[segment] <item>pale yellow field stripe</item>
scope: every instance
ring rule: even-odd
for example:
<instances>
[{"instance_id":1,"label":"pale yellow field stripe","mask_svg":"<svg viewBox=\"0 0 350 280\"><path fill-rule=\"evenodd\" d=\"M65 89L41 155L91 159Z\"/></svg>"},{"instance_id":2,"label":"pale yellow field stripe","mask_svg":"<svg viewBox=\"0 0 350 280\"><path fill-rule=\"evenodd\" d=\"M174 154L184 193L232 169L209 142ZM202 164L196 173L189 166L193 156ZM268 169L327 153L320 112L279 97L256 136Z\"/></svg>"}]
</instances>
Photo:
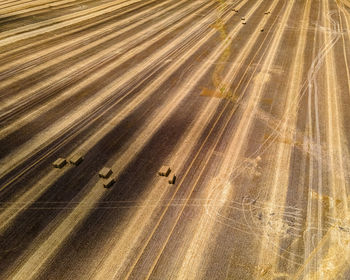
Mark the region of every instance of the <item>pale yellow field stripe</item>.
<instances>
[{"instance_id":1,"label":"pale yellow field stripe","mask_svg":"<svg viewBox=\"0 0 350 280\"><path fill-rule=\"evenodd\" d=\"M29 8L37 6L45 5L50 2L50 4L56 5L57 2L61 2L62 0L56 0L52 1L48 0L15 0L13 1L1 1L0 5L0 9L2 10L9 9L13 8L15 12L16 11L20 11L22 10L18 7ZM79 1L74 0L76 2L80 3L81 0ZM67 0L63 0L65 1L67 1ZM68 0L70 1L72 1L72 0Z\"/></svg>"},{"instance_id":2,"label":"pale yellow field stripe","mask_svg":"<svg viewBox=\"0 0 350 280\"><path fill-rule=\"evenodd\" d=\"M13 60L0 66L0 73L3 73L7 71L16 66L25 64L39 57L44 56L50 53L67 47L81 44L83 41L95 38L108 30L116 29L126 24L133 20L141 19L137 22L125 27L110 35L108 35L101 39L95 41L86 46L78 47L81 52L90 48L98 44L106 41L124 32L136 27L150 19L154 18L154 15L161 15L161 13L157 12L153 15L149 17L142 19L143 15L144 17L154 10L161 7L165 6L172 7L176 7L177 5L168 6L169 0L156 5L149 9L141 11L141 12L127 18L119 21L113 24L111 24L102 29L97 30L89 33L83 36L78 36L71 40L63 42L53 46L36 52L30 55L21 58L17 60ZM35 73L39 71L38 69L43 69L52 63L51 61L38 65L36 65L34 69L26 70L22 73L13 77L8 78L2 80L0 86L3 88L11 83L16 81L22 78ZM60 56L60 61L64 60L65 57L73 57L72 53L75 53L75 50ZM164 11L168 11L167 7ZM180 0L179 3L183 3ZM151 1L151 3L155 1Z\"/></svg>"},{"instance_id":3,"label":"pale yellow field stripe","mask_svg":"<svg viewBox=\"0 0 350 280\"><path fill-rule=\"evenodd\" d=\"M327 132L328 154L331 167L331 174L329 183L331 187L332 194L334 201L338 199L342 200L344 209L338 209L334 207L335 218L343 219L348 213L347 190L347 185L345 177L343 158L349 158L349 154L347 148L343 146L342 138L346 137L342 133L344 130L342 122L343 117L340 111L339 102L339 97L341 93L338 86L336 74L334 51L330 51L326 56L326 62L325 67L326 69L325 78L327 86L327 111L328 115ZM329 30L333 29L330 23L330 15L325 20L325 25ZM332 39L330 32L325 33L325 41L331 41ZM323 2L325 12L326 11L330 11L327 0ZM336 32L340 30L333 30Z\"/></svg>"},{"instance_id":4,"label":"pale yellow field stripe","mask_svg":"<svg viewBox=\"0 0 350 280\"><path fill-rule=\"evenodd\" d=\"M45 33L53 31L57 29L69 26L91 18L96 17L102 15L106 13L112 12L132 4L141 2L143 0L127 0L129 1L120 2L120 4L116 4L115 2L109 3L104 4L90 9L77 12L37 23L31 24L21 27L16 28L12 30L5 31L0 33L0 47L2 47L15 42L26 39Z\"/></svg>"},{"instance_id":5,"label":"pale yellow field stripe","mask_svg":"<svg viewBox=\"0 0 350 280\"><path fill-rule=\"evenodd\" d=\"M60 30L60 34L56 34L56 32L48 32L52 35L61 39L65 36L75 34L75 38L79 32L95 26L101 23L106 23L110 19L114 19L118 16L124 15L138 8L142 7L146 4L150 4L158 0L145 0L136 5L132 7L128 7L119 12L114 15L110 15L107 17L100 18L90 22L83 25L75 26L67 30ZM0 52L0 60L8 58L13 58L18 52L30 49L42 45L51 41L53 37L49 37L39 38L39 39L22 45L18 45L12 49L6 49L6 52Z\"/></svg>"},{"instance_id":6,"label":"pale yellow field stripe","mask_svg":"<svg viewBox=\"0 0 350 280\"><path fill-rule=\"evenodd\" d=\"M208 244L214 240L217 234L218 225L215 220L209 218L204 209L199 208L198 211L201 211L199 220L195 228L191 227L192 231L187 231L185 236L191 240L188 247L178 248L186 252L177 260L181 266L176 269L173 273L169 275L169 279L176 279L180 280L185 279L190 280L205 279L206 268L206 263L210 261L208 258ZM234 189L234 185L232 185L228 182L224 182L220 187L220 193L215 201L214 200L211 206L211 211L220 212L233 195Z\"/></svg>"},{"instance_id":7,"label":"pale yellow field stripe","mask_svg":"<svg viewBox=\"0 0 350 280\"><path fill-rule=\"evenodd\" d=\"M13 0L11 1L1 1L0 6L1 9L9 8L13 7L26 5L30 5L34 2L39 2L40 5L40 2L43 2L43 0L39 1L21 0ZM46 0L46 2L48 1L50 0Z\"/></svg>"},{"instance_id":8,"label":"pale yellow field stripe","mask_svg":"<svg viewBox=\"0 0 350 280\"><path fill-rule=\"evenodd\" d=\"M344 172L343 161L344 152L341 139L341 131L343 130L341 122L342 118L339 111L338 98L340 94L337 86L335 66L335 60L333 50L326 55L325 74L327 106L327 141L329 162L331 167L329 179L330 190L332 194L331 215L335 221L347 220L348 216L348 205L346 191L346 181ZM327 279L336 279L337 275L343 270L350 257L349 242L349 238L344 236L337 224L333 227L329 228L326 234L319 243L302 266L295 275L295 279L299 279L303 272L303 279L321 279L320 277ZM323 21L328 30L333 30L337 32L330 24L330 15L326 12L330 11L327 1L322 1L322 8L324 12ZM325 42L330 42L333 40L331 32L325 32ZM342 207L339 209L335 203L338 198L342 201ZM316 260L317 267L310 267L311 260ZM323 246L327 242L328 247ZM349 157L347 152L344 154Z\"/></svg>"},{"instance_id":9,"label":"pale yellow field stripe","mask_svg":"<svg viewBox=\"0 0 350 280\"><path fill-rule=\"evenodd\" d=\"M340 32L344 33L346 32L348 36L349 39L350 35L350 27L348 19L349 15L349 12L347 12L344 6L344 3L340 0L336 0L338 6L338 10L341 9L344 17L345 19L345 23L346 27L345 30L343 29L342 18L339 10L339 17L341 28ZM343 33L342 36L343 46L343 50L345 61L346 69L348 85L348 88L350 88L350 72L348 60L348 56L346 54L346 49L347 45L345 42L345 37Z\"/></svg>"},{"instance_id":10,"label":"pale yellow field stripe","mask_svg":"<svg viewBox=\"0 0 350 280\"><path fill-rule=\"evenodd\" d=\"M343 117L340 111L339 102L339 97L342 93L339 89L336 74L334 48L326 56L325 72L327 104L327 113L328 117L327 130L328 155L331 167L331 173L329 179L333 202L330 206L332 209L332 215L335 220L344 221L349 221L347 190L347 184L345 176L343 160L345 158L349 159L349 154L347 148L343 146L344 130L342 122ZM311 270L309 274L303 279L338 279L338 274L344 270L349 261L350 255L349 240L348 233L342 232L336 224L335 228L331 228L327 231L330 233L327 249L319 250L315 249L315 254L318 261L315 270ZM328 30L333 30L340 33L339 29L334 30L331 25L331 15L328 15L325 19L324 23ZM323 1L323 11L330 11L328 1ZM332 34L328 31L325 35L325 41L332 41ZM342 201L341 207L338 209L336 202L338 199Z\"/></svg>"},{"instance_id":11,"label":"pale yellow field stripe","mask_svg":"<svg viewBox=\"0 0 350 280\"><path fill-rule=\"evenodd\" d=\"M323 58L319 56L320 52L315 58L316 46L314 42L313 51L313 61L308 74L308 79L313 79L312 81L308 80L308 135L311 140L313 137L313 121L312 112L314 107L316 137L317 139L317 170L318 174L317 179L317 191L322 193L323 185L322 175L323 167L323 163L320 136L319 114L318 88L313 83L316 79L316 71L315 67L321 62L318 60ZM313 199L314 195L313 188L314 158L309 157L309 165L308 190L305 229L303 236L304 240L304 260L308 258L311 253L312 241L313 243L312 227L314 227L314 218L315 214L313 208L314 203ZM321 217L322 203L320 199L317 204L317 239L321 241L322 223ZM318 6L318 20L320 13L320 5ZM312 98L314 101L314 106L312 106ZM303 144L307 144L305 141ZM316 30L315 31L315 37L316 35Z\"/></svg>"},{"instance_id":12,"label":"pale yellow field stripe","mask_svg":"<svg viewBox=\"0 0 350 280\"><path fill-rule=\"evenodd\" d=\"M126 51L130 45L135 45L138 41L142 42L146 36L150 36L156 34L161 35L156 31L164 28L163 24L170 24L178 21L178 17L182 17L182 12L186 11L185 7L177 12L172 14L168 21L164 20L149 27L123 41L116 44L83 60L79 61L74 64L71 63L67 68L63 69L58 73L53 76L48 78L33 86L27 88L21 92L19 96L11 97L3 100L0 109L5 109L4 106L11 108L12 106L25 101L33 95L33 92L36 92L45 87L61 80L66 76L72 75L96 60L96 64L102 60L108 55L117 51L121 53ZM92 49L97 46L112 39L125 32L130 31L140 26L149 20L160 16L172 9L189 0L182 0L173 5L161 10L151 16L136 22L124 28L120 29L116 32L106 36L87 45L85 44L70 52L57 57L34 67L22 73L1 81L0 87L4 88L19 80L35 74L47 68ZM112 26L89 35L90 39L109 28L114 28L126 23L134 18L130 17ZM47 51L43 51L14 63L18 64L22 64L27 62L34 58L47 54ZM79 40L73 40L52 48L54 50L65 47L67 45L72 43L79 44ZM189 5L188 9L193 8L197 8L197 5ZM210 4L206 4L201 10L208 6ZM139 18L138 14L135 18ZM164 30L161 34L165 34ZM15 106L13 110L17 110Z\"/></svg>"},{"instance_id":13,"label":"pale yellow field stripe","mask_svg":"<svg viewBox=\"0 0 350 280\"><path fill-rule=\"evenodd\" d=\"M50 7L62 5L73 2L76 2L76 0L64 0L52 2L52 1L45 0L43 1L31 1L31 2L16 6L15 7L1 8L1 14L7 17L17 16L23 14L47 8L52 8Z\"/></svg>"},{"instance_id":14,"label":"pale yellow field stripe","mask_svg":"<svg viewBox=\"0 0 350 280\"><path fill-rule=\"evenodd\" d=\"M296 52L293 61L293 65L291 70L288 88L286 106L282 118L282 127L281 131L283 136L290 137L288 127L295 127L296 123L298 106L298 94L300 94L302 81L302 76L304 64L304 51L306 42L308 21L310 11L311 1L307 0L304 10L301 29ZM276 165L269 167L274 171L271 178L266 182L266 186L271 186L270 195L270 199L268 203L270 206L269 211L278 215L277 218L283 222L283 213L277 213L281 210L276 211L277 204L280 205L284 205L288 186L291 150L293 148L288 144L282 142L278 144L275 160L270 161ZM274 272L276 270L277 254L276 250L279 250L279 238L275 235L271 237L268 233L268 229L264 229L264 234L261 243L261 247L259 257L259 266L265 266L267 261L272 266L271 270ZM289 17L289 13L285 18L285 24ZM276 231L278 232L282 225L280 224Z\"/></svg>"}]
</instances>

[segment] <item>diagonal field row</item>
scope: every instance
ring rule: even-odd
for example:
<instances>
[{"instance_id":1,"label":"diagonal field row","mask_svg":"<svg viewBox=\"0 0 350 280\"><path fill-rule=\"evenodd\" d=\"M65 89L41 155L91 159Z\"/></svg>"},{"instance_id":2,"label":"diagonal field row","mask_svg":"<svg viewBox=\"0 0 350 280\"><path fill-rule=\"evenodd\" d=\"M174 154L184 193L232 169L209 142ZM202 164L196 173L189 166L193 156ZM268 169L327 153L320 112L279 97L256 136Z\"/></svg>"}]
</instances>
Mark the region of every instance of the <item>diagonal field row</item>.
<instances>
[{"instance_id":1,"label":"diagonal field row","mask_svg":"<svg viewBox=\"0 0 350 280\"><path fill-rule=\"evenodd\" d=\"M349 159L350 73L348 68L350 55L350 5L348 0L295 1L277 0L179 0L54 0L17 1L3 0L0 4L0 279L318 279L348 279L350 255L349 182ZM59 156L68 159L78 153L84 155L84 161L76 167L69 163L60 170L51 165ZM115 182L111 188L104 188L97 173L105 166L112 168ZM156 173L162 165L169 165L177 177L174 186Z\"/></svg>"}]
</instances>

